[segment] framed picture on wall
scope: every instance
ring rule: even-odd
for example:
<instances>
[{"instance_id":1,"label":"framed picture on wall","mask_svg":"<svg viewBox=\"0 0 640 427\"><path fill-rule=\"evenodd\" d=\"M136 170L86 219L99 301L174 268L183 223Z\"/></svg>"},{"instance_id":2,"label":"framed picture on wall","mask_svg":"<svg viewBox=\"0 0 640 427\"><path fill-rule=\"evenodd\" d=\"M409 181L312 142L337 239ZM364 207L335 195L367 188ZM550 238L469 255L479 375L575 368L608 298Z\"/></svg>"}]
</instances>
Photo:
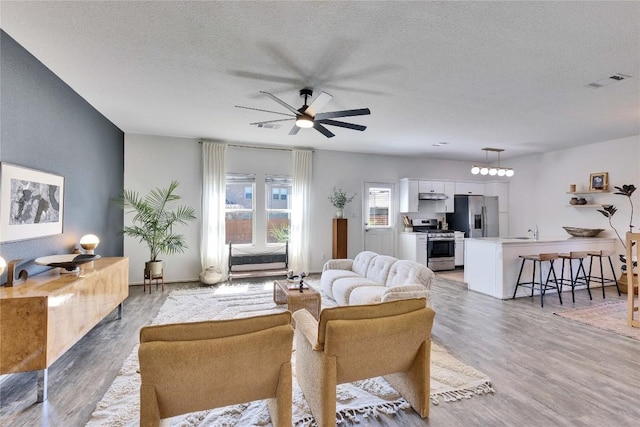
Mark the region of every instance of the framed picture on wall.
<instances>
[{"instance_id":1,"label":"framed picture on wall","mask_svg":"<svg viewBox=\"0 0 640 427\"><path fill-rule=\"evenodd\" d=\"M62 233L63 221L64 177L2 162L0 166L0 242L5 242L29 239Z\"/></svg>"},{"instance_id":2,"label":"framed picture on wall","mask_svg":"<svg viewBox=\"0 0 640 427\"><path fill-rule=\"evenodd\" d=\"M598 173L592 173L590 176L590 191L603 191L607 189L608 185L608 172L600 172Z\"/></svg>"}]
</instances>

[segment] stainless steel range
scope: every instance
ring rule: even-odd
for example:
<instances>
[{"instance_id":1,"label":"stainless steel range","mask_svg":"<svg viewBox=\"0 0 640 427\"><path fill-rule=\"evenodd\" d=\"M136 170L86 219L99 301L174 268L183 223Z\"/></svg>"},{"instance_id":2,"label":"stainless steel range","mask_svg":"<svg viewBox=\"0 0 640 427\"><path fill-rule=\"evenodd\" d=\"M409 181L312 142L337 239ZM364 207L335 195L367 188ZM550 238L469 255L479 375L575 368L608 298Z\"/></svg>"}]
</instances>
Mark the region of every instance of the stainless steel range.
<instances>
[{"instance_id":1,"label":"stainless steel range","mask_svg":"<svg viewBox=\"0 0 640 427\"><path fill-rule=\"evenodd\" d=\"M434 271L451 270L455 269L455 235L453 230L442 230L438 228L438 219L413 219L412 223L414 232L427 233L427 267Z\"/></svg>"}]
</instances>

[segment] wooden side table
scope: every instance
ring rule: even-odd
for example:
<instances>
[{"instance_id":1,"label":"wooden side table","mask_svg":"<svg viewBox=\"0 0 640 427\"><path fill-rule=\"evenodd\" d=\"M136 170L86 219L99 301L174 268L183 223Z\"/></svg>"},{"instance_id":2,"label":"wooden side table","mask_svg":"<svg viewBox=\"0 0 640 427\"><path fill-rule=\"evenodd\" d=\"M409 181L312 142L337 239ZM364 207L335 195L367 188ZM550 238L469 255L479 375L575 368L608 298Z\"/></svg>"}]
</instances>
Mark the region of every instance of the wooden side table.
<instances>
[{"instance_id":1,"label":"wooden side table","mask_svg":"<svg viewBox=\"0 0 640 427\"><path fill-rule=\"evenodd\" d=\"M295 289L289 289L290 283L286 280L275 280L273 287L273 299L276 304L285 304L286 302L289 311L294 312L301 309L305 309L311 313L317 321L319 319L321 303L321 296L319 292L310 287L303 289L302 293L297 286Z\"/></svg>"},{"instance_id":2,"label":"wooden side table","mask_svg":"<svg viewBox=\"0 0 640 427\"><path fill-rule=\"evenodd\" d=\"M163 270L162 268L160 275L154 275L152 278L150 272L146 271L143 272L143 293L147 292L146 291L146 289L147 279L149 282L149 292L151 293L152 280L155 280L156 289L157 291L158 285L158 280L162 281L161 282L161 287L163 293L164 291L164 287Z\"/></svg>"}]
</instances>

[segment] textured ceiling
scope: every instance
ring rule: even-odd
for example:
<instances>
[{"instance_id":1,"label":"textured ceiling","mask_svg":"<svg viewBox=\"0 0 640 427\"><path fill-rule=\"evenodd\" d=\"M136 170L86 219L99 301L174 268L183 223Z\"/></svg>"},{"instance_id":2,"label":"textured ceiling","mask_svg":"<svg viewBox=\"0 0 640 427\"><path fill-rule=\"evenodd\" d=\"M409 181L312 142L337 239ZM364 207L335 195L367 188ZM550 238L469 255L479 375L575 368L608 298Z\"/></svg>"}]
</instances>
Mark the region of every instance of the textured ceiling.
<instances>
[{"instance_id":1,"label":"textured ceiling","mask_svg":"<svg viewBox=\"0 0 640 427\"><path fill-rule=\"evenodd\" d=\"M502 159L640 134L640 2L198 2L0 2L0 26L124 132L217 139L254 144L272 144L323 149L483 161L482 147L505 148ZM302 129L296 136L289 136L289 123L273 130L248 125L252 122L283 118L273 113L236 109L234 105L287 112L259 91L268 91L297 108L303 105L297 91L306 85L335 97L322 111L369 107L372 115L344 120L368 126L364 133L330 126L336 137L328 139L313 129ZM619 72L632 77L597 90L584 86Z\"/></svg>"}]
</instances>

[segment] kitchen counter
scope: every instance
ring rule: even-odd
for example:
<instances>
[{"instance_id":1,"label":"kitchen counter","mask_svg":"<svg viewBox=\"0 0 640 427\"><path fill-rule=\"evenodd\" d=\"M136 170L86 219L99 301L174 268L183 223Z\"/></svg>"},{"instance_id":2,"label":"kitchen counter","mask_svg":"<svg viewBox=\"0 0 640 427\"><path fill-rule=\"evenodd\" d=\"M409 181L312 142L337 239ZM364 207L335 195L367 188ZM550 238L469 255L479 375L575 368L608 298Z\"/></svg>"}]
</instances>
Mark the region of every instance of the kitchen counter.
<instances>
[{"instance_id":1,"label":"kitchen counter","mask_svg":"<svg viewBox=\"0 0 640 427\"><path fill-rule=\"evenodd\" d=\"M538 239L528 238L509 237L469 238L465 239L464 281L468 283L468 289L502 299L512 298L522 260L518 256L543 253L567 253L573 251L615 250L616 238L582 238L566 236L545 236ZM522 273L522 277L530 280L532 273L532 264L528 262ZM561 261L556 261L554 265L557 277L561 277ZM523 288L518 291L517 297L530 295L530 289ZM569 268L566 262L564 277L569 278ZM545 278L548 270L544 270L542 274ZM594 269L600 267L594 263ZM570 286L564 289L570 291Z\"/></svg>"},{"instance_id":2,"label":"kitchen counter","mask_svg":"<svg viewBox=\"0 0 640 427\"><path fill-rule=\"evenodd\" d=\"M480 241L504 244L511 244L532 243L536 244L547 243L558 243L562 242L567 243L574 243L578 241L590 241L615 240L614 238L582 237L560 236L547 236L536 239L532 237L526 237L494 237L472 238L465 239L468 240Z\"/></svg>"}]
</instances>

